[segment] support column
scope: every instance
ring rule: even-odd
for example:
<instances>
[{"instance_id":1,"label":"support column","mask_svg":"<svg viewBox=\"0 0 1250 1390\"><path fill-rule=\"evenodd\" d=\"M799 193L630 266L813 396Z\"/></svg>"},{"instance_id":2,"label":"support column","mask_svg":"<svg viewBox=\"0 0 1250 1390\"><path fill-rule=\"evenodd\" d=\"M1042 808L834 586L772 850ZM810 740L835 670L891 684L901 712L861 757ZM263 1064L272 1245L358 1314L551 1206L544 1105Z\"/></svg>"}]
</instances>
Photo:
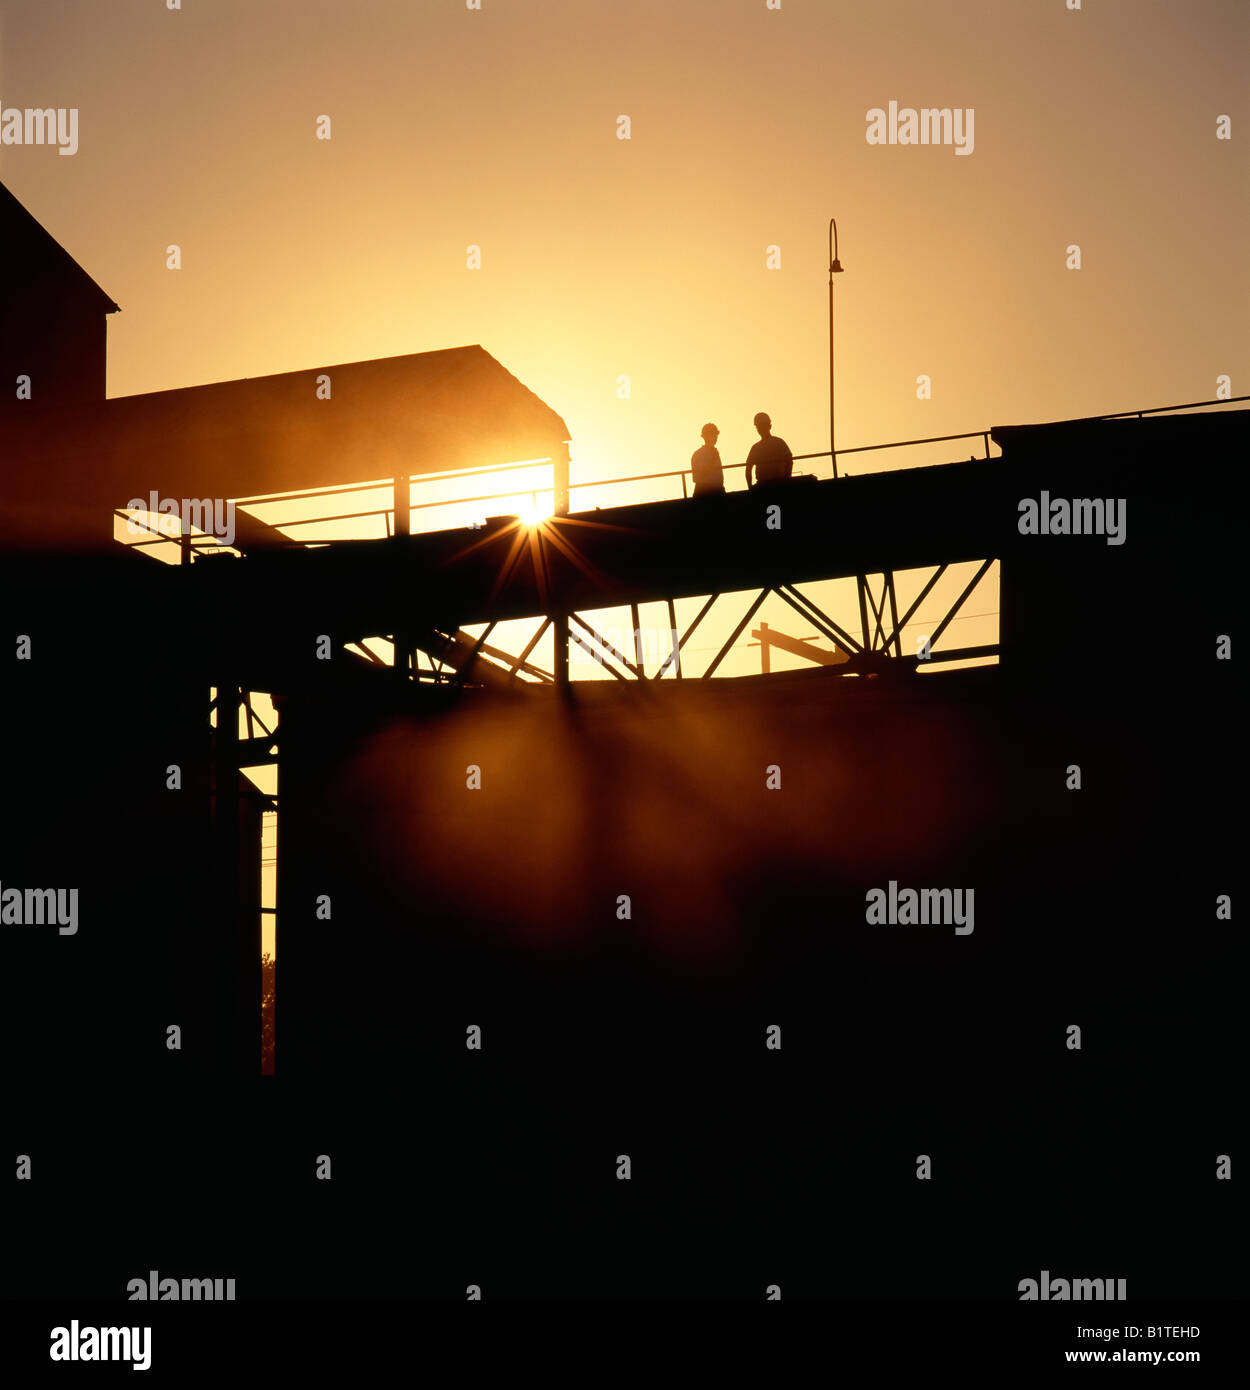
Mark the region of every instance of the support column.
<instances>
[{"instance_id":1,"label":"support column","mask_svg":"<svg viewBox=\"0 0 1250 1390\"><path fill-rule=\"evenodd\" d=\"M255 807L243 807L240 791L240 748L238 730L240 687L228 681L218 685L217 720L213 745L212 790L215 902L211 959L206 970L207 989L226 1024L216 1035L220 1075L254 1076L260 1068L260 929L259 918L260 816Z\"/></svg>"},{"instance_id":2,"label":"support column","mask_svg":"<svg viewBox=\"0 0 1250 1390\"><path fill-rule=\"evenodd\" d=\"M556 688L568 692L569 684L569 613L562 611L554 611L550 614L553 630L553 671ZM570 441L565 440L556 447L552 455L553 515L557 517L568 515L570 508L569 478L570 474Z\"/></svg>"},{"instance_id":3,"label":"support column","mask_svg":"<svg viewBox=\"0 0 1250 1390\"><path fill-rule=\"evenodd\" d=\"M411 474L396 475L394 482L394 533L396 537L410 535L411 487Z\"/></svg>"},{"instance_id":4,"label":"support column","mask_svg":"<svg viewBox=\"0 0 1250 1390\"><path fill-rule=\"evenodd\" d=\"M892 569L886 571L885 580L890 605L891 621L891 630L895 635L894 645L896 656L901 657L901 637L898 630L898 612L894 577L894 573Z\"/></svg>"},{"instance_id":5,"label":"support column","mask_svg":"<svg viewBox=\"0 0 1250 1390\"><path fill-rule=\"evenodd\" d=\"M867 577L864 573L856 575L860 615L861 617L862 643L864 652L870 651L872 647L872 638L869 630L868 619L868 613L866 597Z\"/></svg>"},{"instance_id":6,"label":"support column","mask_svg":"<svg viewBox=\"0 0 1250 1390\"><path fill-rule=\"evenodd\" d=\"M569 441L564 441L557 448L552 459L553 489L553 514L557 516L568 515L570 507L569 480L570 470L570 460Z\"/></svg>"},{"instance_id":7,"label":"support column","mask_svg":"<svg viewBox=\"0 0 1250 1390\"><path fill-rule=\"evenodd\" d=\"M569 645L569 619L567 613L552 614L553 640L553 671L556 688L567 690L570 682L568 653Z\"/></svg>"}]
</instances>

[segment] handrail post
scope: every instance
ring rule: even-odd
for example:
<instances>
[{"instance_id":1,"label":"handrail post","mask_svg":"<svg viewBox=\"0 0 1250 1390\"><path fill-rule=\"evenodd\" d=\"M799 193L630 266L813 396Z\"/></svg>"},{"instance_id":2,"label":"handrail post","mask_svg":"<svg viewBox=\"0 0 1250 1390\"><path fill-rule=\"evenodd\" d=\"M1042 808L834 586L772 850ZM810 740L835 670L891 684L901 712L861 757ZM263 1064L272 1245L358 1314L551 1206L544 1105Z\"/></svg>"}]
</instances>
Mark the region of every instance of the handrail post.
<instances>
[{"instance_id":1,"label":"handrail post","mask_svg":"<svg viewBox=\"0 0 1250 1390\"><path fill-rule=\"evenodd\" d=\"M411 487L411 474L400 474L394 478L394 533L396 537L410 535Z\"/></svg>"},{"instance_id":2,"label":"handrail post","mask_svg":"<svg viewBox=\"0 0 1250 1390\"><path fill-rule=\"evenodd\" d=\"M553 515L558 516L567 516L570 509L570 441L565 440L558 448L552 459L553 505Z\"/></svg>"}]
</instances>

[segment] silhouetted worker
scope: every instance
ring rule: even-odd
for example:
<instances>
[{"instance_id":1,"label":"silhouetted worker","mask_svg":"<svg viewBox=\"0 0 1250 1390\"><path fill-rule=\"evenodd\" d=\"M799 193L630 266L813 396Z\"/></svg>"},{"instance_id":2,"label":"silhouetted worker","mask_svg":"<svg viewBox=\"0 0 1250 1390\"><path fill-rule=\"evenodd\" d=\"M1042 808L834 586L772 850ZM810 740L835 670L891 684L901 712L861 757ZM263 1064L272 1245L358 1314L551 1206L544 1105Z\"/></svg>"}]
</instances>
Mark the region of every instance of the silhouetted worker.
<instances>
[{"instance_id":1,"label":"silhouetted worker","mask_svg":"<svg viewBox=\"0 0 1250 1390\"><path fill-rule=\"evenodd\" d=\"M754 424L761 437L748 454L745 471L747 488L786 479L792 477L793 457L785 441L771 434L771 421L768 415L762 412L754 416ZM754 483L752 477L754 471L755 477Z\"/></svg>"},{"instance_id":2,"label":"silhouetted worker","mask_svg":"<svg viewBox=\"0 0 1250 1390\"><path fill-rule=\"evenodd\" d=\"M708 422L700 431L705 444L692 454L691 463L695 497L725 493L722 463L716 445L719 434L718 427Z\"/></svg>"}]
</instances>

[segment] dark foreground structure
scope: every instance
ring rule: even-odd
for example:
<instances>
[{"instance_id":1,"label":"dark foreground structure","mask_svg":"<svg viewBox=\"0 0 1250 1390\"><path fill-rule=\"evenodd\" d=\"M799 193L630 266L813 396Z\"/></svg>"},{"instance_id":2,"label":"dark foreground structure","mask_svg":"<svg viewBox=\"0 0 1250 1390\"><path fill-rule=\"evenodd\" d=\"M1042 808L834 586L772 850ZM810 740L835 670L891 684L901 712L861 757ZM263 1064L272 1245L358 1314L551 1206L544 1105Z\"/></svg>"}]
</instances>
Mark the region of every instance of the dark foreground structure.
<instances>
[{"instance_id":1,"label":"dark foreground structure","mask_svg":"<svg viewBox=\"0 0 1250 1390\"><path fill-rule=\"evenodd\" d=\"M11 823L0 883L79 888L79 930L5 926L5 1055L23 1060L5 1126L15 1153L38 1153L40 1177L17 1220L16 1290L80 1288L109 1297L137 1272L178 1262L140 1252L170 1241L182 1264L234 1277L249 1294L353 1292L543 1294L812 1294L1010 1297L1029 1270L1089 1267L1163 1296L1219 1293L1241 1278L1219 1236L1236 1214L1214 1167L1242 1127L1226 1070L1242 1045L1229 924L1215 912L1235 860L1227 793L1237 709L1216 639L1232 630L1234 523L1177 488L1178 457L1218 470L1245 453L1245 413L1001 431L1002 460L809 485L783 541L762 530L755 496L729 497L715 526L687 532L688 503L663 503L550 521L605 580L599 595L554 545L492 600L508 537L467 531L164 566L134 558L18 557L3 564L9 641L29 634L36 659L12 662L3 692ZM657 679L498 688L461 655L453 679L435 684L348 656L348 640L406 630L427 647L493 612L550 615L697 590L750 591L840 574L992 556L1001 562L1000 665L939 674L879 642L838 668L721 680ZM260 801L236 770L272 757L279 768L277 1076L262 1083L258 1071ZM1017 503L1049 494L1126 499L1127 538L1020 535ZM868 923L868 894L889 886L975 891L973 927ZM278 696L277 739L209 726L209 688L232 715L251 689ZM71 1272L52 1238L96 1182L103 1237ZM319 633L332 636L333 660L314 658ZM313 1177L320 1154L332 1156L332 1182Z\"/></svg>"},{"instance_id":2,"label":"dark foreground structure","mask_svg":"<svg viewBox=\"0 0 1250 1390\"><path fill-rule=\"evenodd\" d=\"M368 480L366 443L353 466L255 477L238 467L238 434L216 479L190 393L95 405L3 433L4 773L9 810L0 887L78 889L76 928L5 918L0 1006L9 1076L3 1152L32 1159L6 1204L6 1294L117 1297L150 1271L236 1280L239 1299L271 1296L592 1297L887 1297L1016 1299L1018 1282L1045 1269L1126 1281L1130 1298L1245 1295L1238 1188L1215 1175L1245 1133L1235 1062L1245 1050L1233 923L1216 912L1232 889L1238 705L1219 641L1231 633L1240 536L1216 486L1248 452L1248 411L996 429L1001 458L823 482L699 503L663 502L442 532L308 548L246 523L232 550L165 567L111 541L112 511L130 495L225 496ZM471 625L521 617L604 650L587 611L708 595L737 596L746 626L761 595L778 591L848 658L816 670L708 680L611 655L620 681L582 684L463 633ZM997 666L927 671L902 646L894 571L969 562L1000 565ZM502 391L514 408L495 442L559 457L564 424L479 349L460 349L459 410L472 416L475 390ZM260 822L278 811L277 1073L259 1077ZM1021 534L1020 503L1044 496L1121 504L1126 536ZM854 634L829 623L798 586L841 576L858 580L863 624ZM125 441L162 440L182 419L194 441L186 474L168 446L160 479L124 467ZM250 431L293 429L277 378L196 389L263 403ZM912 889L946 890L941 922L876 921L868 909ZM277 762L277 801L261 796L239 769ZM276 730L246 717L252 691L275 698ZM359 642L394 638L395 665L366 660ZM103 484L82 451L114 460ZM408 367L362 364L401 384Z\"/></svg>"}]
</instances>

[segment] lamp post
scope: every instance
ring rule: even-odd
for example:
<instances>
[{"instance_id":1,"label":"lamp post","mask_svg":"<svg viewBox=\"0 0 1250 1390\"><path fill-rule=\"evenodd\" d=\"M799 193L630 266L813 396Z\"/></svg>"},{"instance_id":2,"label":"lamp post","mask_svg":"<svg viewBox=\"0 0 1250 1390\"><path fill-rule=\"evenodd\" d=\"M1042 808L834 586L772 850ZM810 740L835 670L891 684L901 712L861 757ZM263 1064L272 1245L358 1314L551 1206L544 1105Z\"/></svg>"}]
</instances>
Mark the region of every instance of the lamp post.
<instances>
[{"instance_id":1,"label":"lamp post","mask_svg":"<svg viewBox=\"0 0 1250 1390\"><path fill-rule=\"evenodd\" d=\"M843 268L837 256L837 233L836 220L831 218L829 225L829 369L830 388L829 393L830 415L830 452L834 478L839 477L836 456L835 433L834 352L834 274L843 272Z\"/></svg>"}]
</instances>

